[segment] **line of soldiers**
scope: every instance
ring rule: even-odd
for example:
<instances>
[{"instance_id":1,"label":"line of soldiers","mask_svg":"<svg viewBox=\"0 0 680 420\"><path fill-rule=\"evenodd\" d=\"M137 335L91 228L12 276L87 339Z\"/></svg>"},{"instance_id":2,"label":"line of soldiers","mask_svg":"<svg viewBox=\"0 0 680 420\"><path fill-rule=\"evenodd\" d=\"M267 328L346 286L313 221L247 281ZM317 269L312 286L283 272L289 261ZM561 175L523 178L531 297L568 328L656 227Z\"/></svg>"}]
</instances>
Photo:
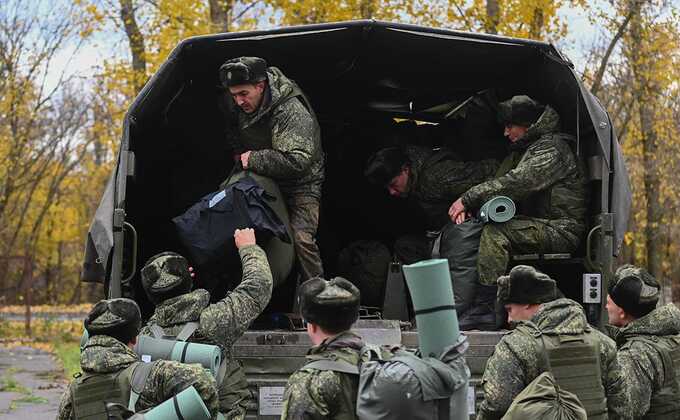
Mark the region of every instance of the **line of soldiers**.
<instances>
[{"instance_id":1,"label":"line of soldiers","mask_svg":"<svg viewBox=\"0 0 680 420\"><path fill-rule=\"evenodd\" d=\"M656 308L661 286L643 269L627 265L618 269L610 286L607 306L610 322L609 337L588 325L582 307L571 299L560 298L553 279L529 266L517 266L498 280L498 300L506 309L515 328L501 339L487 363L482 381L484 398L476 419L528 419L526 411L512 409L513 400L544 372L552 372L560 383L559 365L568 371L574 392L583 406L582 419L678 419L680 415L680 311L672 304ZM219 411L229 419L243 419L250 396L240 365L230 355L231 346L266 305L271 293L271 275L264 252L254 242L254 232L245 229L235 234L244 269L243 283L221 301L210 306L204 289L190 292L191 272L185 262L172 261L167 254L153 258L144 268L145 288L158 304L154 315L140 333L148 335L155 325L177 332L193 320L200 324L188 341L219 344L230 368L219 389L213 376L200 366L161 360L149 363L150 374L134 407L137 411L149 409L193 385L214 417ZM130 299L112 299L98 302L84 321L90 337L81 354L82 375L75 379L62 397L57 419L108 418L104 401L127 402L135 371L140 365L139 358L131 349L140 330L141 317L138 306ZM301 314L313 346L308 353L308 361L339 360L358 365L364 341L350 329L359 316L360 292L353 284L342 278L331 279L313 278L302 284L298 297ZM359 381L358 375L303 366L289 378L284 397L282 419L356 419L356 404ZM551 364L550 350L575 343L583 344L594 350L595 357L584 362L582 352L573 352L571 363Z\"/></svg>"},{"instance_id":2,"label":"line of soldiers","mask_svg":"<svg viewBox=\"0 0 680 420\"><path fill-rule=\"evenodd\" d=\"M608 327L611 338L588 324L582 307L576 302L560 296L553 279L530 266L515 266L508 275L498 278L498 302L506 308L514 329L501 339L487 363L482 380L484 398L477 414L477 420L500 419L555 418L543 407L561 403L548 400L545 393L535 396L528 408L520 410L510 406L519 394L545 372L550 372L558 384L567 383L576 396L575 419L680 419L680 310L672 304L656 308L661 286L643 269L627 265L618 269L610 286L607 307L611 323ZM330 281L315 279L305 282L300 293L301 313L307 324L307 332L315 345L308 353L308 360L330 359L358 364L363 341L349 329L358 316L360 295L358 289L345 279L337 278ZM282 420L319 419L357 419L356 406L359 378L354 374L303 367L290 377L285 393ZM565 349L560 360L550 358L555 349ZM591 350L593 358L583 358L583 349Z\"/></svg>"}]
</instances>

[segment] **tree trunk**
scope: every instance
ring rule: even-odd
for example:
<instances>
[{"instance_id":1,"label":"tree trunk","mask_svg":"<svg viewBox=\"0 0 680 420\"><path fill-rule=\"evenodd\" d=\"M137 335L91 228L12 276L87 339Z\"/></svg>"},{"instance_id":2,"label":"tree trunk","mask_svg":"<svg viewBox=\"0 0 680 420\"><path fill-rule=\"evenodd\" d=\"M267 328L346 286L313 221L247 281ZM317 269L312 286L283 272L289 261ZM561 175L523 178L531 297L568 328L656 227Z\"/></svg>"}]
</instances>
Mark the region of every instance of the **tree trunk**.
<instances>
[{"instance_id":1,"label":"tree trunk","mask_svg":"<svg viewBox=\"0 0 680 420\"><path fill-rule=\"evenodd\" d=\"M233 0L209 0L211 31L213 33L220 33L229 32L230 22L230 17L233 6Z\"/></svg>"},{"instance_id":2,"label":"tree trunk","mask_svg":"<svg viewBox=\"0 0 680 420\"><path fill-rule=\"evenodd\" d=\"M497 28L499 23L499 14L500 10L499 7L498 0L486 0L486 10L485 31L490 34L497 34L498 32Z\"/></svg>"},{"instance_id":3,"label":"tree trunk","mask_svg":"<svg viewBox=\"0 0 680 420\"><path fill-rule=\"evenodd\" d=\"M654 125L654 107L652 94L655 90L649 75L649 57L644 57L644 47L642 28L643 23L641 13L631 18L630 49L630 58L634 79L636 101L638 105L638 120L640 128L643 156L644 181L646 204L646 216L645 239L647 262L647 266L650 273L662 282L662 266L665 240L662 225L663 210L660 200L660 176L656 157L658 152L658 140Z\"/></svg>"},{"instance_id":4,"label":"tree trunk","mask_svg":"<svg viewBox=\"0 0 680 420\"><path fill-rule=\"evenodd\" d=\"M544 23L544 14L542 9L538 8L534 9L534 14L530 28L530 38L535 39L542 39L542 34Z\"/></svg>"},{"instance_id":5,"label":"tree trunk","mask_svg":"<svg viewBox=\"0 0 680 420\"><path fill-rule=\"evenodd\" d=\"M146 82L146 71L145 42L144 37L140 30L136 20L135 13L132 0L120 0L120 15L123 22L129 45L132 57L132 66L135 76L134 82L136 91L139 92Z\"/></svg>"},{"instance_id":6,"label":"tree trunk","mask_svg":"<svg viewBox=\"0 0 680 420\"><path fill-rule=\"evenodd\" d=\"M373 0L361 0L360 5L360 15L362 19L372 19L375 13L375 1Z\"/></svg>"}]
</instances>

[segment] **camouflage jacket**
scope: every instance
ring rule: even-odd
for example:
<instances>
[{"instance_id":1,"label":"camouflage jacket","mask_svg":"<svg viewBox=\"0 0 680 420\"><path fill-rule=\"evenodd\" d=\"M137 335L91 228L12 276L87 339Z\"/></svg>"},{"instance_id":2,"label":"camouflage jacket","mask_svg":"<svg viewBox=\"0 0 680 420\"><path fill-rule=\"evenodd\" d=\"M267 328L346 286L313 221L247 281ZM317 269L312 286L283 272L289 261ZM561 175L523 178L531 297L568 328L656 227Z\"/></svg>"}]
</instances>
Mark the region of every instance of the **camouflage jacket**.
<instances>
[{"instance_id":1,"label":"camouflage jacket","mask_svg":"<svg viewBox=\"0 0 680 420\"><path fill-rule=\"evenodd\" d=\"M409 196L417 202L423 209L427 217L428 227L435 229L440 229L449 221L448 210L452 203L463 193L472 187L491 178L498 169L498 162L492 159L475 162L462 162L453 152L446 149L433 150L425 147L410 146L405 149L411 163L409 179Z\"/></svg>"},{"instance_id":2,"label":"camouflage jacket","mask_svg":"<svg viewBox=\"0 0 680 420\"><path fill-rule=\"evenodd\" d=\"M575 243L584 235L587 204L586 183L583 166L575 156L570 146L573 137L559 133L560 124L559 116L555 110L547 106L544 112L525 134L512 148L516 149L501 164L495 178L471 188L462 195L462 202L466 209L476 211L487 201L495 196L502 195L510 197L518 206L518 213L527 216L549 220L551 224L568 234Z\"/></svg>"},{"instance_id":3,"label":"camouflage jacket","mask_svg":"<svg viewBox=\"0 0 680 420\"><path fill-rule=\"evenodd\" d=\"M503 337L496 347L492 356L488 359L482 380L484 399L479 408L477 420L500 419L509 408L514 398L532 381L545 370L544 348L539 336L530 335L521 330L514 330ZM616 358L616 346L610 338L593 328L594 333L600 337L600 361L602 381L607 399L609 419L618 419L631 418L629 412L629 403L626 385ZM536 314L528 321L520 321L545 334L583 334L588 324L580 304L566 298L562 298L542 305Z\"/></svg>"},{"instance_id":4,"label":"camouflage jacket","mask_svg":"<svg viewBox=\"0 0 680 420\"><path fill-rule=\"evenodd\" d=\"M661 389L666 382L663 358L657 349L647 342L640 340L635 340L636 337L647 338L657 341L669 341L680 338L680 310L673 304L668 304L653 311L647 315L632 322L617 331L614 337L619 348L617 358L621 367L623 377L627 379L632 403L633 413L636 418L644 416L650 408L650 401L655 393ZM674 340L671 344L678 345Z\"/></svg>"},{"instance_id":5,"label":"camouflage jacket","mask_svg":"<svg viewBox=\"0 0 680 420\"><path fill-rule=\"evenodd\" d=\"M214 417L218 413L218 399L215 380L210 373L197 364L187 364L171 361L158 361L151 370L136 406L137 411L148 409L156 406L185 389L193 385ZM98 335L90 338L81 353L80 364L83 372L107 374L120 371L139 360L137 355L128 346L109 336ZM72 395L73 382L62 396L58 414L56 420L67 420L74 419Z\"/></svg>"},{"instance_id":6,"label":"camouflage jacket","mask_svg":"<svg viewBox=\"0 0 680 420\"><path fill-rule=\"evenodd\" d=\"M153 335L149 326L154 324L161 327L170 335L177 335L187 322L199 321L199 327L189 341L207 343L220 346L225 360L231 360L231 350L233 343L239 339L248 328L251 323L265 308L271 297L273 284L272 275L266 255L258 245L244 247L239 250L243 269L242 282L222 300L214 304L209 304L210 296L208 291L201 289L167 300L158 305L146 326L142 328L140 335Z\"/></svg>"},{"instance_id":7,"label":"camouflage jacket","mask_svg":"<svg viewBox=\"0 0 680 420\"><path fill-rule=\"evenodd\" d=\"M324 173L324 157L322 149L319 124L308 100L295 82L289 79L276 67L269 67L267 71L268 83L261 106L251 114L243 113L231 100L229 117L234 125L227 137L233 149L237 151L253 150L249 159L249 169L257 173L271 178L277 181L285 195L297 194L312 195L320 199Z\"/></svg>"},{"instance_id":8,"label":"camouflage jacket","mask_svg":"<svg viewBox=\"0 0 680 420\"><path fill-rule=\"evenodd\" d=\"M319 420L323 419L350 420L356 419L356 401L358 389L358 376L326 370L325 371L302 367L289 378L285 392L281 420ZM326 358L334 358L358 364L360 350L364 346L360 337L350 332L346 332L326 340L308 352L308 359L314 360Z\"/></svg>"}]
</instances>

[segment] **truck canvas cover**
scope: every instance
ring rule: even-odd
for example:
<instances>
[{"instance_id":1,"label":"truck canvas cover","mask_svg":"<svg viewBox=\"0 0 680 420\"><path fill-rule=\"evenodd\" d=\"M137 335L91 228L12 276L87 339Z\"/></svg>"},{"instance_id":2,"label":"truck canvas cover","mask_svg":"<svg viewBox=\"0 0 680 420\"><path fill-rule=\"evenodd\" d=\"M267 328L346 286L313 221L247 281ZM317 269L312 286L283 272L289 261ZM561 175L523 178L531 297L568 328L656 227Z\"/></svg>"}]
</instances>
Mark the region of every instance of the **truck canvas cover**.
<instances>
[{"instance_id":1,"label":"truck canvas cover","mask_svg":"<svg viewBox=\"0 0 680 420\"><path fill-rule=\"evenodd\" d=\"M82 280L103 282L113 275L136 282L136 273L149 255L178 246L170 220L224 181L232 165L224 140L225 121L219 105L225 93L219 85L217 70L226 59L243 55L258 55L280 69L306 92L319 118L327 161L327 176L322 210L353 205L346 195L333 189L341 183L361 185L361 172L342 166L348 152L341 147L346 140L338 134L346 124L368 128L375 115L440 123L456 115L475 94L491 91L501 100L516 94L527 94L554 107L561 116L563 130L577 138L578 148L598 182L597 213L613 213L613 245L608 250L616 255L626 229L631 201L631 191L623 156L606 110L576 76L571 62L550 43L367 20L193 37L182 41L139 93L125 116L118 159L88 233ZM116 232L125 232L125 251L115 258ZM334 235L346 243L364 237L344 238L346 229ZM330 227L335 221L332 214L320 222ZM362 156L378 149L379 138L368 149ZM321 225L321 243L329 236ZM388 230L368 223L364 228ZM365 214L357 220L370 219L371 214ZM476 151L483 152L485 146L480 144ZM395 222L387 216L384 223ZM135 244L127 246L132 236Z\"/></svg>"}]
</instances>

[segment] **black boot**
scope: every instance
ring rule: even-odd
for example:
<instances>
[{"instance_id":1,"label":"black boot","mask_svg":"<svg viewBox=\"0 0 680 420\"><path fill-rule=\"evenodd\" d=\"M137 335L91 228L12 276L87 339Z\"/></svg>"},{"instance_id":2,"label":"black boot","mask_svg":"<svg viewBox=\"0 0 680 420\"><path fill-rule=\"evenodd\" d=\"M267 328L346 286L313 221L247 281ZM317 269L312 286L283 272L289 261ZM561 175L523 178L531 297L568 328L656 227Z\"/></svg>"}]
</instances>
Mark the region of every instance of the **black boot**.
<instances>
[{"instance_id":1,"label":"black boot","mask_svg":"<svg viewBox=\"0 0 680 420\"><path fill-rule=\"evenodd\" d=\"M497 320L496 299L497 286L493 286L477 285L477 291L472 307L462 314L459 318L459 328L464 331L473 330L494 331L499 329Z\"/></svg>"}]
</instances>

